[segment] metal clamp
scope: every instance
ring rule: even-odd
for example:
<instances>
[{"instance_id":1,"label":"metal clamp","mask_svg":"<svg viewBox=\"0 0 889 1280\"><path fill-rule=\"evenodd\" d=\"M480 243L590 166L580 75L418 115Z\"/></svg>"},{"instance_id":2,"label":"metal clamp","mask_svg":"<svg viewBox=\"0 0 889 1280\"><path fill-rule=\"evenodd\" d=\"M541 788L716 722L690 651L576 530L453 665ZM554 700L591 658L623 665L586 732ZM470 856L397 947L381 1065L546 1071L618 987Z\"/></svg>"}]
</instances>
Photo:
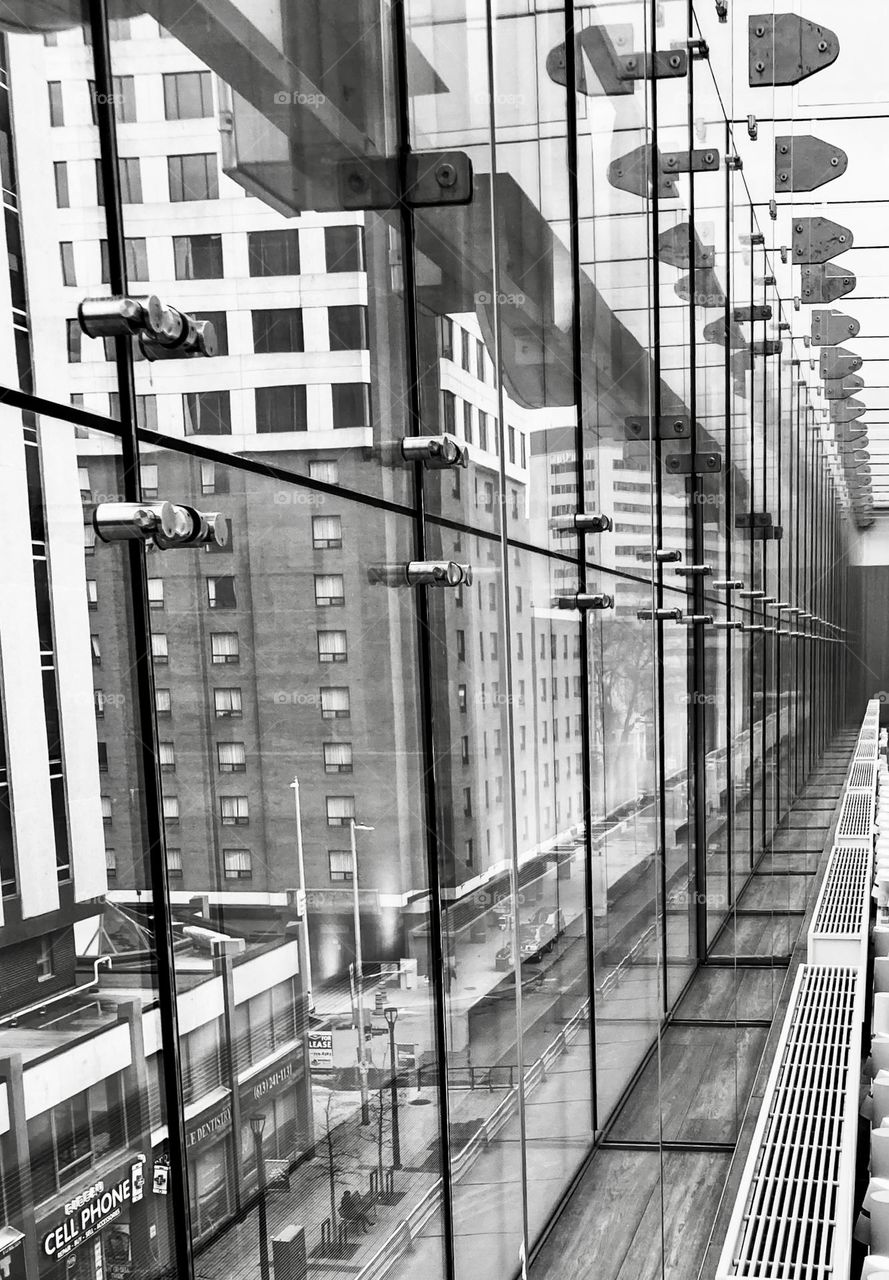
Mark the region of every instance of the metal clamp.
<instances>
[{"instance_id":1,"label":"metal clamp","mask_svg":"<svg viewBox=\"0 0 889 1280\"><path fill-rule=\"evenodd\" d=\"M410 462L421 461L427 469L442 469L468 466L468 451L455 437L445 434L440 436L420 436L404 437L401 442L401 453L405 461Z\"/></svg>"},{"instance_id":2,"label":"metal clamp","mask_svg":"<svg viewBox=\"0 0 889 1280\"><path fill-rule=\"evenodd\" d=\"M190 506L163 501L151 504L127 503L101 503L94 509L93 524L97 537L104 542L127 540L151 541L161 550L187 546L206 545L227 546L230 533L228 518L219 512L203 513Z\"/></svg>"},{"instance_id":3,"label":"metal clamp","mask_svg":"<svg viewBox=\"0 0 889 1280\"><path fill-rule=\"evenodd\" d=\"M578 531L588 533L601 533L613 531L613 520L609 515L577 512L574 516L574 526Z\"/></svg>"},{"instance_id":4,"label":"metal clamp","mask_svg":"<svg viewBox=\"0 0 889 1280\"><path fill-rule=\"evenodd\" d=\"M765 630L763 624L754 624L742 623L740 628L742 632L761 633Z\"/></svg>"},{"instance_id":5,"label":"metal clamp","mask_svg":"<svg viewBox=\"0 0 889 1280\"><path fill-rule=\"evenodd\" d=\"M677 568L674 572L679 576L686 577L710 576L712 573L712 566L705 564L698 565L690 565Z\"/></svg>"},{"instance_id":6,"label":"metal clamp","mask_svg":"<svg viewBox=\"0 0 889 1280\"><path fill-rule=\"evenodd\" d=\"M764 598L766 592L759 590L743 590L739 592L739 598L748 599L760 600Z\"/></svg>"},{"instance_id":7,"label":"metal clamp","mask_svg":"<svg viewBox=\"0 0 889 1280\"><path fill-rule=\"evenodd\" d=\"M144 356L150 360L187 358L197 356L211 357L217 354L218 344L214 325L164 303L154 294L143 301L129 298L96 298L83 300L78 307L78 319L82 332L89 337L137 337Z\"/></svg>"},{"instance_id":8,"label":"metal clamp","mask_svg":"<svg viewBox=\"0 0 889 1280\"><path fill-rule=\"evenodd\" d=\"M660 608L653 610L641 610L637 612L637 618L642 621L652 621L650 620L665 621L669 620L680 621L683 615L681 609Z\"/></svg>"},{"instance_id":9,"label":"metal clamp","mask_svg":"<svg viewBox=\"0 0 889 1280\"><path fill-rule=\"evenodd\" d=\"M731 591L744 589L744 582L739 580L718 580L710 584L714 589Z\"/></svg>"},{"instance_id":10,"label":"metal clamp","mask_svg":"<svg viewBox=\"0 0 889 1280\"><path fill-rule=\"evenodd\" d=\"M576 610L580 611L612 609L614 605L614 596L601 593L594 594L579 592L572 596L558 598L557 605L560 609Z\"/></svg>"},{"instance_id":11,"label":"metal clamp","mask_svg":"<svg viewBox=\"0 0 889 1280\"><path fill-rule=\"evenodd\" d=\"M682 625L690 626L703 625L708 625L712 624L714 620L712 615L706 614L700 615L688 615L682 616L676 621Z\"/></svg>"},{"instance_id":12,"label":"metal clamp","mask_svg":"<svg viewBox=\"0 0 889 1280\"><path fill-rule=\"evenodd\" d=\"M472 569L471 565L448 561L409 562L404 569L404 575L407 585L414 587L429 586L454 588L472 583Z\"/></svg>"},{"instance_id":13,"label":"metal clamp","mask_svg":"<svg viewBox=\"0 0 889 1280\"><path fill-rule=\"evenodd\" d=\"M744 624L740 621L736 621L727 619L716 619L713 624L716 629L729 630L733 629L738 630L742 629Z\"/></svg>"},{"instance_id":14,"label":"metal clamp","mask_svg":"<svg viewBox=\"0 0 889 1280\"><path fill-rule=\"evenodd\" d=\"M660 563L675 563L682 561L682 551L677 549L669 549L657 548L654 554L656 561Z\"/></svg>"}]
</instances>

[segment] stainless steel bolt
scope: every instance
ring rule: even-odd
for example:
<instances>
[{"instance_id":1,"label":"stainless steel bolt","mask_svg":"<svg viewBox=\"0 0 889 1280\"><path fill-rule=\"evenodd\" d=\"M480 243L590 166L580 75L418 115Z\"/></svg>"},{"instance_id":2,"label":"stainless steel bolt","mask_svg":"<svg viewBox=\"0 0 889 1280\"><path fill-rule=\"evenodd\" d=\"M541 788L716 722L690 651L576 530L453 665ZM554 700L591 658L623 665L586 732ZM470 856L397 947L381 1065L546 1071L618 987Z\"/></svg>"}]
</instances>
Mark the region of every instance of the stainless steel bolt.
<instances>
[{"instance_id":1,"label":"stainless steel bolt","mask_svg":"<svg viewBox=\"0 0 889 1280\"><path fill-rule=\"evenodd\" d=\"M437 167L435 175L438 185L444 188L448 188L454 186L457 180L457 172L455 166L446 162Z\"/></svg>"}]
</instances>

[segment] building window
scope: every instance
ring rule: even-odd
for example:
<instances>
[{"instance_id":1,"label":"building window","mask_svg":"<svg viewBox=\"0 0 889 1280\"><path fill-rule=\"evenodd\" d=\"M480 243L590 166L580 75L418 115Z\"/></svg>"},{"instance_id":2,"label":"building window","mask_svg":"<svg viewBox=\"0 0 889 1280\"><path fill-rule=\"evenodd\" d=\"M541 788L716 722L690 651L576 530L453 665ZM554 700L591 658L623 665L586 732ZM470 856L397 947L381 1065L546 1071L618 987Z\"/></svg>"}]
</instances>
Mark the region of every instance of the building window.
<instances>
[{"instance_id":1,"label":"building window","mask_svg":"<svg viewBox=\"0 0 889 1280\"><path fill-rule=\"evenodd\" d=\"M358 272L364 271L364 244L362 226L329 226L325 228L325 243L326 269L327 273Z\"/></svg>"},{"instance_id":2,"label":"building window","mask_svg":"<svg viewBox=\"0 0 889 1280\"><path fill-rule=\"evenodd\" d=\"M59 127L65 125L61 81L49 81L48 85L49 103L50 123L51 127Z\"/></svg>"},{"instance_id":3,"label":"building window","mask_svg":"<svg viewBox=\"0 0 889 1280\"><path fill-rule=\"evenodd\" d=\"M213 116L213 104L211 82L211 75L208 71L163 74L165 118L171 120L205 118Z\"/></svg>"},{"instance_id":4,"label":"building window","mask_svg":"<svg viewBox=\"0 0 889 1280\"><path fill-rule=\"evenodd\" d=\"M136 121L136 113L134 76L112 76L112 101L115 117L118 123L132 123ZM92 119L93 126L98 123L96 85L93 80L88 81Z\"/></svg>"},{"instance_id":5,"label":"building window","mask_svg":"<svg viewBox=\"0 0 889 1280\"><path fill-rule=\"evenodd\" d=\"M209 311L201 309L195 318L199 320L209 322L215 329L218 356L227 356L229 352L229 347L227 323L227 313L223 311Z\"/></svg>"},{"instance_id":6,"label":"building window","mask_svg":"<svg viewBox=\"0 0 889 1280\"><path fill-rule=\"evenodd\" d=\"M353 305L328 307L329 346L331 351L356 351L367 348L367 334L366 307Z\"/></svg>"},{"instance_id":7,"label":"building window","mask_svg":"<svg viewBox=\"0 0 889 1280\"><path fill-rule=\"evenodd\" d=\"M317 631L318 660L323 663L345 663L347 659L347 635L345 631Z\"/></svg>"},{"instance_id":8,"label":"building window","mask_svg":"<svg viewBox=\"0 0 889 1280\"><path fill-rule=\"evenodd\" d=\"M465 661L465 632L462 630L456 630L456 650L458 661Z\"/></svg>"},{"instance_id":9,"label":"building window","mask_svg":"<svg viewBox=\"0 0 889 1280\"><path fill-rule=\"evenodd\" d=\"M252 854L246 849L223 849L223 856L224 878L248 880L252 878Z\"/></svg>"},{"instance_id":10,"label":"building window","mask_svg":"<svg viewBox=\"0 0 889 1280\"><path fill-rule=\"evenodd\" d=\"M50 934L40 938L38 954L36 962L37 980L42 982L55 976L54 944L56 939L55 935Z\"/></svg>"},{"instance_id":11,"label":"building window","mask_svg":"<svg viewBox=\"0 0 889 1280\"><path fill-rule=\"evenodd\" d=\"M300 432L308 430L307 414L306 389L305 385L290 385L286 386L262 387L255 388L256 433Z\"/></svg>"},{"instance_id":12,"label":"building window","mask_svg":"<svg viewBox=\"0 0 889 1280\"><path fill-rule=\"evenodd\" d=\"M110 825L113 819L112 810L112 801L110 795L101 795L101 811L104 825Z\"/></svg>"},{"instance_id":13,"label":"building window","mask_svg":"<svg viewBox=\"0 0 889 1280\"><path fill-rule=\"evenodd\" d=\"M370 386L365 383L335 383L331 385L333 429L365 428L371 425Z\"/></svg>"},{"instance_id":14,"label":"building window","mask_svg":"<svg viewBox=\"0 0 889 1280\"><path fill-rule=\"evenodd\" d=\"M488 450L488 414L479 409L478 415L479 431L479 446L484 450Z\"/></svg>"},{"instance_id":15,"label":"building window","mask_svg":"<svg viewBox=\"0 0 889 1280\"><path fill-rule=\"evenodd\" d=\"M73 244L72 242L60 242L60 254L63 284L67 286L75 286L77 283Z\"/></svg>"},{"instance_id":16,"label":"building window","mask_svg":"<svg viewBox=\"0 0 889 1280\"><path fill-rule=\"evenodd\" d=\"M339 484L339 465L337 460L333 459L315 460L309 462L309 477L332 485Z\"/></svg>"},{"instance_id":17,"label":"building window","mask_svg":"<svg viewBox=\"0 0 889 1280\"><path fill-rule=\"evenodd\" d=\"M237 633L212 633L210 637L211 647L211 661L215 664L239 664L239 638Z\"/></svg>"},{"instance_id":18,"label":"building window","mask_svg":"<svg viewBox=\"0 0 889 1280\"><path fill-rule=\"evenodd\" d=\"M91 644L92 662L95 667L101 665L101 653L99 637L97 634L92 634L90 638Z\"/></svg>"},{"instance_id":19,"label":"building window","mask_svg":"<svg viewBox=\"0 0 889 1280\"><path fill-rule=\"evenodd\" d=\"M344 579L342 575L314 575L314 592L316 606L344 607Z\"/></svg>"},{"instance_id":20,"label":"building window","mask_svg":"<svg viewBox=\"0 0 889 1280\"><path fill-rule=\"evenodd\" d=\"M171 715L172 706L171 701L171 691L167 688L156 688L155 693L155 709L157 717L166 717Z\"/></svg>"},{"instance_id":21,"label":"building window","mask_svg":"<svg viewBox=\"0 0 889 1280\"><path fill-rule=\"evenodd\" d=\"M321 718L330 719L350 717L350 692L347 686L320 689Z\"/></svg>"},{"instance_id":22,"label":"building window","mask_svg":"<svg viewBox=\"0 0 889 1280\"><path fill-rule=\"evenodd\" d=\"M464 329L460 329L461 339L461 366L466 372L471 372L471 339L470 334Z\"/></svg>"},{"instance_id":23,"label":"building window","mask_svg":"<svg viewBox=\"0 0 889 1280\"><path fill-rule=\"evenodd\" d=\"M167 634L163 633L159 633L153 632L151 636L151 643L152 657L155 664L165 664L169 661Z\"/></svg>"},{"instance_id":24,"label":"building window","mask_svg":"<svg viewBox=\"0 0 889 1280\"><path fill-rule=\"evenodd\" d=\"M442 359L453 360L453 320L447 316L438 316L438 323L439 347L439 354Z\"/></svg>"},{"instance_id":25,"label":"building window","mask_svg":"<svg viewBox=\"0 0 889 1280\"><path fill-rule=\"evenodd\" d=\"M119 173L122 203L143 203L140 161L138 157L119 157ZM95 166L97 197L97 205L104 206L104 189L100 161L96 159Z\"/></svg>"},{"instance_id":26,"label":"building window","mask_svg":"<svg viewBox=\"0 0 889 1280\"><path fill-rule=\"evenodd\" d=\"M166 865L169 879L180 879L183 875L183 869L181 848L166 848Z\"/></svg>"},{"instance_id":27,"label":"building window","mask_svg":"<svg viewBox=\"0 0 889 1280\"><path fill-rule=\"evenodd\" d=\"M159 578L149 578L147 583L148 587L148 595L149 605L151 609L163 609L165 602L165 587L164 580Z\"/></svg>"},{"instance_id":28,"label":"building window","mask_svg":"<svg viewBox=\"0 0 889 1280\"><path fill-rule=\"evenodd\" d=\"M463 407L463 430L464 438L467 443L473 443L473 406L468 402L464 402Z\"/></svg>"},{"instance_id":29,"label":"building window","mask_svg":"<svg viewBox=\"0 0 889 1280\"><path fill-rule=\"evenodd\" d=\"M486 373L485 346L481 341L476 340L476 371L478 379L483 382L485 381Z\"/></svg>"},{"instance_id":30,"label":"building window","mask_svg":"<svg viewBox=\"0 0 889 1280\"><path fill-rule=\"evenodd\" d=\"M312 516L312 536L314 549L338 549L342 547L342 531L341 518L338 514L333 516Z\"/></svg>"},{"instance_id":31,"label":"building window","mask_svg":"<svg viewBox=\"0 0 889 1280\"><path fill-rule=\"evenodd\" d=\"M77 363L81 362L82 356L82 334L79 323L76 319L70 319L66 321L67 337L67 359L69 363Z\"/></svg>"},{"instance_id":32,"label":"building window","mask_svg":"<svg viewBox=\"0 0 889 1280\"><path fill-rule=\"evenodd\" d=\"M230 797L220 797L220 817L223 825L247 825L249 821L248 800L247 796L234 796Z\"/></svg>"},{"instance_id":33,"label":"building window","mask_svg":"<svg viewBox=\"0 0 889 1280\"><path fill-rule=\"evenodd\" d=\"M327 826L332 827L349 826L355 815L354 796L326 796Z\"/></svg>"},{"instance_id":34,"label":"building window","mask_svg":"<svg viewBox=\"0 0 889 1280\"><path fill-rule=\"evenodd\" d=\"M220 234L201 234L188 236L173 236L175 279L180 280L209 279L222 278L224 273L222 242Z\"/></svg>"},{"instance_id":35,"label":"building window","mask_svg":"<svg viewBox=\"0 0 889 1280\"><path fill-rule=\"evenodd\" d=\"M176 796L163 795L163 816L164 822L168 825L178 825L180 820L179 798Z\"/></svg>"},{"instance_id":36,"label":"building window","mask_svg":"<svg viewBox=\"0 0 889 1280\"><path fill-rule=\"evenodd\" d=\"M140 467L140 481L142 494L143 498L156 498L158 495L158 466L155 464L142 464Z\"/></svg>"},{"instance_id":37,"label":"building window","mask_svg":"<svg viewBox=\"0 0 889 1280\"><path fill-rule=\"evenodd\" d=\"M464 841L464 861L468 867L472 867L474 862L473 844L473 840L470 838Z\"/></svg>"},{"instance_id":38,"label":"building window","mask_svg":"<svg viewBox=\"0 0 889 1280\"><path fill-rule=\"evenodd\" d=\"M332 850L328 852L329 866L329 877L332 882L351 882L353 877L351 850Z\"/></svg>"},{"instance_id":39,"label":"building window","mask_svg":"<svg viewBox=\"0 0 889 1280\"><path fill-rule=\"evenodd\" d=\"M109 881L116 879L117 873L116 851L112 848L105 848L105 854L106 874Z\"/></svg>"},{"instance_id":40,"label":"building window","mask_svg":"<svg viewBox=\"0 0 889 1280\"><path fill-rule=\"evenodd\" d=\"M185 431L185 435L208 434L231 435L231 420L230 395L228 391L213 390L182 394Z\"/></svg>"},{"instance_id":41,"label":"building window","mask_svg":"<svg viewBox=\"0 0 889 1280\"><path fill-rule=\"evenodd\" d=\"M125 267L128 281L144 281L148 280L147 243L144 237L125 239ZM108 247L108 241L103 239L100 243L101 277L103 283L108 283L110 278Z\"/></svg>"},{"instance_id":42,"label":"building window","mask_svg":"<svg viewBox=\"0 0 889 1280\"><path fill-rule=\"evenodd\" d=\"M229 492L228 474L226 470L217 468L214 462L201 461L201 490L203 495L225 493Z\"/></svg>"},{"instance_id":43,"label":"building window","mask_svg":"<svg viewBox=\"0 0 889 1280\"><path fill-rule=\"evenodd\" d=\"M231 742L227 743L217 743L217 758L219 771L223 773L233 773L238 772L242 773L246 771L246 759L245 744L240 742Z\"/></svg>"},{"instance_id":44,"label":"building window","mask_svg":"<svg viewBox=\"0 0 889 1280\"><path fill-rule=\"evenodd\" d=\"M465 787L463 790L463 813L465 817L472 817L472 792L470 787Z\"/></svg>"},{"instance_id":45,"label":"building window","mask_svg":"<svg viewBox=\"0 0 889 1280\"><path fill-rule=\"evenodd\" d=\"M251 311L252 318L254 353L265 354L302 352L304 348L304 340L302 311L298 308L276 308Z\"/></svg>"},{"instance_id":46,"label":"building window","mask_svg":"<svg viewBox=\"0 0 889 1280\"><path fill-rule=\"evenodd\" d=\"M86 579L88 608L93 611L97 609L98 605L98 585L96 580Z\"/></svg>"},{"instance_id":47,"label":"building window","mask_svg":"<svg viewBox=\"0 0 889 1280\"><path fill-rule=\"evenodd\" d=\"M157 431L157 400L154 394L136 395L136 410L137 424L140 428ZM113 392L109 394L109 416L116 420L120 420L120 399L118 393ZM109 359L114 359L113 347L110 352ZM114 341L106 338L106 343Z\"/></svg>"},{"instance_id":48,"label":"building window","mask_svg":"<svg viewBox=\"0 0 889 1280\"><path fill-rule=\"evenodd\" d=\"M233 609L237 607L235 587L235 578L230 575L207 577L208 604L211 609Z\"/></svg>"},{"instance_id":49,"label":"building window","mask_svg":"<svg viewBox=\"0 0 889 1280\"><path fill-rule=\"evenodd\" d=\"M456 403L454 394L444 389L441 393L442 430L454 434L456 426Z\"/></svg>"},{"instance_id":50,"label":"building window","mask_svg":"<svg viewBox=\"0 0 889 1280\"><path fill-rule=\"evenodd\" d=\"M325 743L322 747L325 772L329 774L343 773L351 774L353 770L352 749L352 743Z\"/></svg>"},{"instance_id":51,"label":"building window","mask_svg":"<svg viewBox=\"0 0 889 1280\"><path fill-rule=\"evenodd\" d=\"M281 228L283 229L252 232L248 233L248 265L250 275L254 277L299 275L300 271L299 237L297 228Z\"/></svg>"},{"instance_id":52,"label":"building window","mask_svg":"<svg viewBox=\"0 0 889 1280\"><path fill-rule=\"evenodd\" d=\"M96 718L100 719L104 718L105 712L105 697L103 689L94 689L94 709Z\"/></svg>"},{"instance_id":53,"label":"building window","mask_svg":"<svg viewBox=\"0 0 889 1280\"><path fill-rule=\"evenodd\" d=\"M457 690L457 694L458 708L461 713L465 713L467 709L467 686L464 684L459 684Z\"/></svg>"},{"instance_id":54,"label":"building window","mask_svg":"<svg viewBox=\"0 0 889 1280\"><path fill-rule=\"evenodd\" d=\"M242 693L240 688L234 687L230 688L214 688L214 706L216 718L238 718L242 716Z\"/></svg>"},{"instance_id":55,"label":"building window","mask_svg":"<svg viewBox=\"0 0 889 1280\"><path fill-rule=\"evenodd\" d=\"M57 208L70 208L70 200L67 161L58 161L53 164Z\"/></svg>"},{"instance_id":56,"label":"building window","mask_svg":"<svg viewBox=\"0 0 889 1280\"><path fill-rule=\"evenodd\" d=\"M218 182L217 157L215 152L198 154L171 156L167 157L169 192L170 202L182 202L214 199L218 198Z\"/></svg>"},{"instance_id":57,"label":"building window","mask_svg":"<svg viewBox=\"0 0 889 1280\"><path fill-rule=\"evenodd\" d=\"M98 759L98 767L100 772L108 772L108 760L107 743L100 741L97 743Z\"/></svg>"},{"instance_id":58,"label":"building window","mask_svg":"<svg viewBox=\"0 0 889 1280\"><path fill-rule=\"evenodd\" d=\"M158 743L158 760L161 770L165 772L171 772L175 771L175 754L174 743L170 741L162 741Z\"/></svg>"}]
</instances>

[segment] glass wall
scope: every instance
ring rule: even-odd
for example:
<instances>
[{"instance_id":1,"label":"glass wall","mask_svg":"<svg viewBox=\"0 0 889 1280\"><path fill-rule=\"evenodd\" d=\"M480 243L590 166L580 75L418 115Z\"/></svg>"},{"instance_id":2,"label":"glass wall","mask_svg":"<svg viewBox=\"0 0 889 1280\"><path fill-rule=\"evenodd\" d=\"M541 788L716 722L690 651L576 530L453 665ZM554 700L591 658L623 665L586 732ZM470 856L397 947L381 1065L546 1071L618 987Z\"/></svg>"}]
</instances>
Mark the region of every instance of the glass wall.
<instances>
[{"instance_id":1,"label":"glass wall","mask_svg":"<svg viewBox=\"0 0 889 1280\"><path fill-rule=\"evenodd\" d=\"M7 256L0 398L0 486L12 517L4 564L9 606L0 619L0 951L7 979L0 1002L0 1191L14 1275L34 1280L307 1275L307 1271L501 1280L544 1258L547 1230L584 1169L666 1206L636 1237L651 1274L675 1273L669 1199L685 1177L700 1177L715 1207L814 877L781 825L842 716L842 647L834 642L849 500L833 480L792 300L777 283L780 244L738 158L749 140L732 64L747 18L676 0L571 5L439 0L89 5L32 2L1 13L0 150ZM617 1251L603 1245L596 1272L615 1276Z\"/></svg>"}]
</instances>

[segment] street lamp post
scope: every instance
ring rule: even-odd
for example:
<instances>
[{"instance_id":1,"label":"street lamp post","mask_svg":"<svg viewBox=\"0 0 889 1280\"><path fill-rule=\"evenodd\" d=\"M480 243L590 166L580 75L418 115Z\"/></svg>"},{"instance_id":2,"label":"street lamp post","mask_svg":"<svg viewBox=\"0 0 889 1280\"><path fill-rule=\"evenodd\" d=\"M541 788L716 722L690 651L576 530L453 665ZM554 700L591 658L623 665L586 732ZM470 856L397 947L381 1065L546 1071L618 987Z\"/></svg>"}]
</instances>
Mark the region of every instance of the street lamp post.
<instances>
[{"instance_id":1,"label":"street lamp post","mask_svg":"<svg viewBox=\"0 0 889 1280\"><path fill-rule=\"evenodd\" d=\"M390 1083L390 1091L392 1122L392 1140L393 1166L396 1170L401 1168L399 1121L395 1035L395 1026L398 1016L398 1009L394 1006L388 1006L383 1010L389 1029L390 1059L391 1074Z\"/></svg>"},{"instance_id":2,"label":"street lamp post","mask_svg":"<svg viewBox=\"0 0 889 1280\"><path fill-rule=\"evenodd\" d=\"M357 823L351 817L350 828L355 957L356 985L356 999L358 1030L358 1057L361 1093L361 1125L368 1125L370 1121L368 1086L368 1069L366 1055L363 994L363 966L360 921L356 830L373 831L373 827Z\"/></svg>"},{"instance_id":3,"label":"street lamp post","mask_svg":"<svg viewBox=\"0 0 889 1280\"><path fill-rule=\"evenodd\" d=\"M262 1136L265 1123L265 1115L260 1113L250 1116L249 1122L253 1137L258 1179L258 1206L260 1265L260 1280L270 1280L268 1249L268 1233L266 1203L266 1183L265 1162L262 1141Z\"/></svg>"},{"instance_id":4,"label":"street lamp post","mask_svg":"<svg viewBox=\"0 0 889 1280\"><path fill-rule=\"evenodd\" d=\"M307 891L305 871L301 814L300 789L298 776L294 776L291 787L294 791L297 845L297 858L302 915L300 930L302 960L304 967L307 1008L310 1013L314 1011L314 1007L308 922Z\"/></svg>"}]
</instances>

